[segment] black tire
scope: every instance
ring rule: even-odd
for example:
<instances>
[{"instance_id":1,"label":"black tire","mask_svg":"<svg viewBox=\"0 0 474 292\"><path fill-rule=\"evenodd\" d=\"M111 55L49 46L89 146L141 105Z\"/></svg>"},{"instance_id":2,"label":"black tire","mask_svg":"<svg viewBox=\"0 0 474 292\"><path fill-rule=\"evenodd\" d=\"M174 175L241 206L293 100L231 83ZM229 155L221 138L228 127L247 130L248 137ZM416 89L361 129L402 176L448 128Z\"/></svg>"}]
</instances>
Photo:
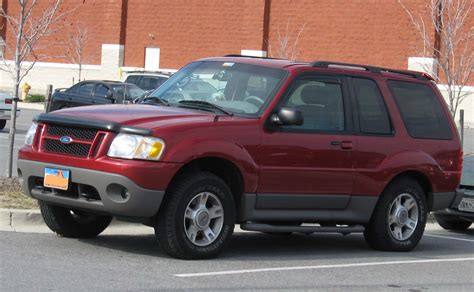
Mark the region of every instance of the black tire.
<instances>
[{"instance_id":1,"label":"black tire","mask_svg":"<svg viewBox=\"0 0 474 292\"><path fill-rule=\"evenodd\" d=\"M3 130L5 128L6 124L6 120L0 120L0 130Z\"/></svg>"},{"instance_id":2,"label":"black tire","mask_svg":"<svg viewBox=\"0 0 474 292\"><path fill-rule=\"evenodd\" d=\"M61 236L71 238L91 238L96 236L105 230L111 222L112 218L111 216L98 215L80 211L73 210L66 208L52 205L39 200L39 204L42 216L47 225L52 231Z\"/></svg>"},{"instance_id":3,"label":"black tire","mask_svg":"<svg viewBox=\"0 0 474 292\"><path fill-rule=\"evenodd\" d=\"M443 228L447 230L462 231L466 230L471 226L472 222L456 218L457 217L447 215L439 214L435 214L435 217L439 225Z\"/></svg>"},{"instance_id":4,"label":"black tire","mask_svg":"<svg viewBox=\"0 0 474 292\"><path fill-rule=\"evenodd\" d=\"M164 204L159 211L155 225L155 233L162 249L171 256L180 259L203 259L212 258L218 255L229 240L233 233L235 221L235 205L232 193L226 183L220 177L208 172L193 172L182 176L170 189L167 193ZM204 192L209 192L219 199L224 213L222 216L223 220L222 227L212 242L205 246L198 246L191 241L186 234L185 228L185 210L195 197ZM202 237L203 235L202 231L198 232Z\"/></svg>"},{"instance_id":5,"label":"black tire","mask_svg":"<svg viewBox=\"0 0 474 292\"><path fill-rule=\"evenodd\" d=\"M410 178L401 178L392 182L386 189L378 201L370 221L366 226L364 233L365 238L367 242L373 249L385 251L398 251L402 252L409 251L415 248L421 239L425 228L427 215L427 206L425 193L418 183L414 180ZM389 224L389 216L392 205L399 196L405 196L402 194L408 194L416 202L417 212L417 223L411 234L407 238L397 239L393 234L392 229L395 223Z\"/></svg>"}]
</instances>

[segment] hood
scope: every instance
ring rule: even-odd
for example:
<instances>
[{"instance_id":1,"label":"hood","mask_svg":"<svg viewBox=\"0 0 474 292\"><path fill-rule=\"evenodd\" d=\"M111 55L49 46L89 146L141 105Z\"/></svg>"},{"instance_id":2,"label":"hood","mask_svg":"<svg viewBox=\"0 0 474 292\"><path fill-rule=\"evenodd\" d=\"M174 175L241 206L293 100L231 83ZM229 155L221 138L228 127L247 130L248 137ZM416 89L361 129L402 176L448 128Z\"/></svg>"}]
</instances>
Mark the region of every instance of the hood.
<instances>
[{"instance_id":1,"label":"hood","mask_svg":"<svg viewBox=\"0 0 474 292\"><path fill-rule=\"evenodd\" d=\"M149 129L170 124L188 122L186 123L207 122L213 119L215 114L202 111L193 110L182 108L151 105L142 105L132 104L130 105L114 105L92 106L88 106L72 108L56 111L47 115L58 115L89 120L99 120L113 122L128 126L141 127Z\"/></svg>"}]
</instances>

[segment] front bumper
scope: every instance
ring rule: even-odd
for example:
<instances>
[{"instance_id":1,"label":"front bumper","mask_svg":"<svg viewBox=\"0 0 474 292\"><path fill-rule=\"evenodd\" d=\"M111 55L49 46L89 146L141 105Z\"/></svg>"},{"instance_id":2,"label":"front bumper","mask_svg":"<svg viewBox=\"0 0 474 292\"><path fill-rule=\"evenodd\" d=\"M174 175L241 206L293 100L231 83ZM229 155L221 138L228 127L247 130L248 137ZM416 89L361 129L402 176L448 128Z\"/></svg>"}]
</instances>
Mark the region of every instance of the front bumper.
<instances>
[{"instance_id":1,"label":"front bumper","mask_svg":"<svg viewBox=\"0 0 474 292\"><path fill-rule=\"evenodd\" d=\"M456 190L456 195L454 199L448 208L436 212L436 214L446 215L458 217L474 222L474 213L470 212L460 211L459 212L458 207L460 203L463 198L469 198L474 199L474 191L472 190L463 189L460 189Z\"/></svg>"},{"instance_id":2,"label":"front bumper","mask_svg":"<svg viewBox=\"0 0 474 292\"><path fill-rule=\"evenodd\" d=\"M164 190L145 189L126 177L118 174L94 170L29 160L19 159L17 164L20 181L24 193L36 199L47 202L67 207L108 214L119 217L134 218L149 218L155 215L159 208L164 196ZM70 182L68 191L61 191L43 187L43 182L45 167L70 170Z\"/></svg>"}]
</instances>

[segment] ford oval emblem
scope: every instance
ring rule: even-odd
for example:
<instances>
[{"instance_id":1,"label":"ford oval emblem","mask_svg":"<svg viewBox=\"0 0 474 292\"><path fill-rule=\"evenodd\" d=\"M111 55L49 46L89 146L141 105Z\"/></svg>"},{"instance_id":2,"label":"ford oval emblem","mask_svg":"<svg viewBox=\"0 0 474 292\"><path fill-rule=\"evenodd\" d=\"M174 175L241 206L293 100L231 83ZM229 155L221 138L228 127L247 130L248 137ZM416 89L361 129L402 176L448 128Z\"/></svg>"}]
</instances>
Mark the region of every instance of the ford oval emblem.
<instances>
[{"instance_id":1,"label":"ford oval emblem","mask_svg":"<svg viewBox=\"0 0 474 292\"><path fill-rule=\"evenodd\" d=\"M60 138L60 142L64 144L69 144L73 142L73 139L71 137L67 136L63 136Z\"/></svg>"}]
</instances>

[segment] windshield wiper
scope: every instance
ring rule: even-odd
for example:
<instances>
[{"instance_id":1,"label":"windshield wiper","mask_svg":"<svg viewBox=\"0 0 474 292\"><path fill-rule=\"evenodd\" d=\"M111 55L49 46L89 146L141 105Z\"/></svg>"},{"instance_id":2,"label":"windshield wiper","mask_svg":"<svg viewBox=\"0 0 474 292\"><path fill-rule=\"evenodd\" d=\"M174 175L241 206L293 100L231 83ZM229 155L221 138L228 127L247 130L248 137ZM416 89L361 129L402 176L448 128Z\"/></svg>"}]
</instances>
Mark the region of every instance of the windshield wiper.
<instances>
[{"instance_id":1,"label":"windshield wiper","mask_svg":"<svg viewBox=\"0 0 474 292\"><path fill-rule=\"evenodd\" d=\"M158 96L154 97L156 96L151 97L151 96L149 97L145 97L141 103L150 104L157 104L153 102L155 101L159 101L158 102L166 106L169 106L169 102L166 100Z\"/></svg>"},{"instance_id":2,"label":"windshield wiper","mask_svg":"<svg viewBox=\"0 0 474 292\"><path fill-rule=\"evenodd\" d=\"M222 107L212 103L206 101L196 100L182 100L178 102L180 103L178 104L188 105L199 108L210 109L208 108L216 109L225 114L229 116L233 116L233 113L226 110Z\"/></svg>"}]
</instances>

